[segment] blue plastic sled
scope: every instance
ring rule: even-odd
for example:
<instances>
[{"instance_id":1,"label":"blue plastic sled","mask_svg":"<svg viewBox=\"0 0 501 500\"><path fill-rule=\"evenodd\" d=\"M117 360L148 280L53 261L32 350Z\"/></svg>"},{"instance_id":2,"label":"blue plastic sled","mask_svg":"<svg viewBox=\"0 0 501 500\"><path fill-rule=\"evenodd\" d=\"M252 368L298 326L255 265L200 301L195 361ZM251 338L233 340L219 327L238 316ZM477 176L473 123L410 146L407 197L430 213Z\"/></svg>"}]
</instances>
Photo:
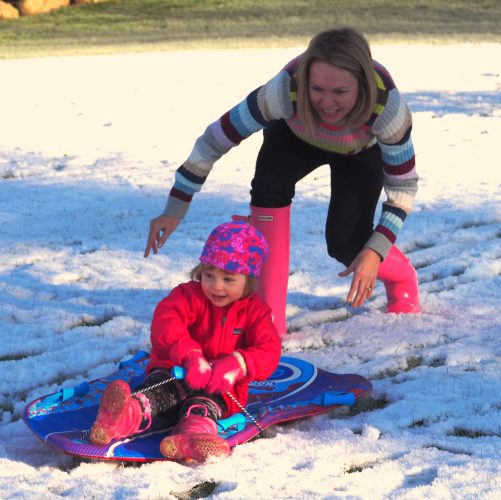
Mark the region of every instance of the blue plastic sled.
<instances>
[{"instance_id":1,"label":"blue plastic sled","mask_svg":"<svg viewBox=\"0 0 501 500\"><path fill-rule=\"evenodd\" d=\"M83 383L71 389L62 389L58 392L35 400L26 406L23 417L24 421L37 437L54 449L83 458L100 460L141 461L167 460L159 452L159 443L169 433L171 426L162 418L154 418L152 425L147 432L116 441L106 446L94 446L87 439L88 432L96 417L100 398L106 386L113 380L122 379L128 382L133 389L143 382L145 375L145 367L149 359L149 353L141 352L129 360L121 363L118 370L110 376ZM355 374L335 374L319 369L307 361L296 358L283 356L278 367L268 380L250 384L249 399L246 409L255 422L247 415L240 413L218 422L220 436L228 440L231 447L244 443L272 425L328 412L341 405L352 405L356 399L372 389L372 385L367 379Z\"/></svg>"}]
</instances>

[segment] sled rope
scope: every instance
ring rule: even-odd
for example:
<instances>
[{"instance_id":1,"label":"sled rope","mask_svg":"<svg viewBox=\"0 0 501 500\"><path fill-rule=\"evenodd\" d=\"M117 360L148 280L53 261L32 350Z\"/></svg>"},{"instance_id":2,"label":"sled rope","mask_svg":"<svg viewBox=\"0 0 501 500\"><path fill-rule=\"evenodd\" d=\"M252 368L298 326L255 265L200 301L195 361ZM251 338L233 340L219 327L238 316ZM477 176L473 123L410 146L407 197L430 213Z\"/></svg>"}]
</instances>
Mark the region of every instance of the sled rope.
<instances>
[{"instance_id":1,"label":"sled rope","mask_svg":"<svg viewBox=\"0 0 501 500\"><path fill-rule=\"evenodd\" d=\"M256 425L259 430L259 431L262 435L264 433L264 429L262 427L252 415L248 411L230 392L226 392L227 395L251 421Z\"/></svg>"},{"instance_id":2,"label":"sled rope","mask_svg":"<svg viewBox=\"0 0 501 500\"><path fill-rule=\"evenodd\" d=\"M135 396L140 392L144 393L145 392L171 382L178 379L176 377L172 377L164 380L149 386L144 387L140 390L138 390L131 392L131 396Z\"/></svg>"}]
</instances>

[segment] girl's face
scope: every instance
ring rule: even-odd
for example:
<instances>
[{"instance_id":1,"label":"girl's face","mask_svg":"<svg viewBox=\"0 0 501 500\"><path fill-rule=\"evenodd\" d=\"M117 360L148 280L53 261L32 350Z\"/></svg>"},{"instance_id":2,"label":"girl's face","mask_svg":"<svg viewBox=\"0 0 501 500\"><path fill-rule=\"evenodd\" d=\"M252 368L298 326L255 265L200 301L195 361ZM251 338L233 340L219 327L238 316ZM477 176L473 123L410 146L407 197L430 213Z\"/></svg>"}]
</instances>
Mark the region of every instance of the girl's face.
<instances>
[{"instance_id":1,"label":"girl's face","mask_svg":"<svg viewBox=\"0 0 501 500\"><path fill-rule=\"evenodd\" d=\"M357 100L359 88L358 82L355 76L350 72L328 63L316 61L311 64L309 74L309 95L312 106L316 110L320 117L321 121L329 125L333 125L340 124L345 117L351 112Z\"/></svg>"},{"instance_id":2,"label":"girl's face","mask_svg":"<svg viewBox=\"0 0 501 500\"><path fill-rule=\"evenodd\" d=\"M243 297L247 277L243 274L231 273L215 268L210 268L201 273L201 286L204 294L215 307L224 307Z\"/></svg>"}]
</instances>

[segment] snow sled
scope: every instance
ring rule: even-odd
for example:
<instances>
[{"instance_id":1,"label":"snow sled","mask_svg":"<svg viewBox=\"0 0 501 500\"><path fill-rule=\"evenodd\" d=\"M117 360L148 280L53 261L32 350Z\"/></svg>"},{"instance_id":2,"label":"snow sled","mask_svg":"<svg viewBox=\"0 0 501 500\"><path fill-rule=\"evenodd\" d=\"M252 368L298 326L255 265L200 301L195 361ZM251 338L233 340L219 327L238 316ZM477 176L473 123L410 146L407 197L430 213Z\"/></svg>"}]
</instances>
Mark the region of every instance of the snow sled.
<instances>
[{"instance_id":1,"label":"snow sled","mask_svg":"<svg viewBox=\"0 0 501 500\"><path fill-rule=\"evenodd\" d=\"M109 376L83 383L73 388L64 388L55 393L37 399L27 405L24 411L23 420L35 435L51 448L85 459L143 462L167 459L160 454L159 447L161 441L169 432L174 424L156 416L147 432L116 441L104 446L95 446L89 442L88 435L90 428L96 417L100 399L105 388L112 380L121 379L127 381L133 390L144 381L146 365L150 354L141 351L131 359L120 363L118 370ZM278 367L269 379L250 384L248 403L243 412L218 421L219 435L226 439L232 447L246 442L264 432L272 425L313 416L330 411L342 405L353 405L357 398L371 391L372 385L368 380L356 374L335 374L319 369L307 361L292 357L282 356Z\"/></svg>"}]
</instances>

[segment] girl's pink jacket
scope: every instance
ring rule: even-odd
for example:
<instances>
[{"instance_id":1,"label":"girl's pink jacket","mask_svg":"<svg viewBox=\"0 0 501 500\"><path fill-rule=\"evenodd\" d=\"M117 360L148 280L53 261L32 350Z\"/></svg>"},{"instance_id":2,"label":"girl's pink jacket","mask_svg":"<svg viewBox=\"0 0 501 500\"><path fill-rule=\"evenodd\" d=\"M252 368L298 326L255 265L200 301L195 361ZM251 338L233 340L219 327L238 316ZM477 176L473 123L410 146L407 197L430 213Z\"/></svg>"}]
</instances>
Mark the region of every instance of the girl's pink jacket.
<instances>
[{"instance_id":1,"label":"girl's pink jacket","mask_svg":"<svg viewBox=\"0 0 501 500\"><path fill-rule=\"evenodd\" d=\"M272 321L270 308L254 293L225 307L215 307L204 295L199 282L191 281L175 287L156 307L151 326L151 359L147 367L147 373L158 367L170 368L175 365L182 366L184 357L194 350L201 349L205 357L209 362L219 357L238 351L244 358L247 368L247 376L234 385L234 394L239 402L245 406L248 398L248 382L256 380L263 380L269 377L278 365L281 353L281 340ZM228 410L227 416L241 410L230 398L223 394Z\"/></svg>"}]
</instances>

